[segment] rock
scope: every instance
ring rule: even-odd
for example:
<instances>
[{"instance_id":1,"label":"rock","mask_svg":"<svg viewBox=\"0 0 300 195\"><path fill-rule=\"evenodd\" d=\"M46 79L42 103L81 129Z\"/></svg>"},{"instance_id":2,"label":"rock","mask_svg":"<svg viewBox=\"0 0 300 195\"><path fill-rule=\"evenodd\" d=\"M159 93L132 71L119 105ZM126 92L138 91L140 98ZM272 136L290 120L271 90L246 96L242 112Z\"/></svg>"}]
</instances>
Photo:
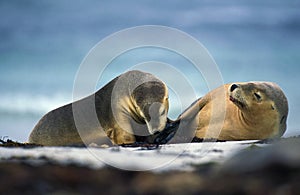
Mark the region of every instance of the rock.
<instances>
[{"instance_id":1,"label":"rock","mask_svg":"<svg viewBox=\"0 0 300 195\"><path fill-rule=\"evenodd\" d=\"M258 147L252 146L240 152L230 159L225 162L220 171L225 174L243 174L251 172L260 171L273 167L280 167L283 169L300 169L300 151L299 153L300 145L300 138L292 138L290 139L284 139L272 145L264 147Z\"/></svg>"}]
</instances>

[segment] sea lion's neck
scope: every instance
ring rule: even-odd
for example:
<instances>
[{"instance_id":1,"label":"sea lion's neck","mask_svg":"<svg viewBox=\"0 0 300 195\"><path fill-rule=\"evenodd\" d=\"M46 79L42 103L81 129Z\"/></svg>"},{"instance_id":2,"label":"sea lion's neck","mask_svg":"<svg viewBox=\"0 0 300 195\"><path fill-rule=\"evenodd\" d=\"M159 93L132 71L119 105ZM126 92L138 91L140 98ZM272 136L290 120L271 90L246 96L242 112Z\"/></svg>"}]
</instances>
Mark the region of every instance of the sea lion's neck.
<instances>
[{"instance_id":1,"label":"sea lion's neck","mask_svg":"<svg viewBox=\"0 0 300 195\"><path fill-rule=\"evenodd\" d=\"M257 120L256 120L255 116L254 116L246 111L243 111L239 109L238 111L238 115L240 120L243 124L245 126L249 127L253 127L253 125L257 124Z\"/></svg>"},{"instance_id":2,"label":"sea lion's neck","mask_svg":"<svg viewBox=\"0 0 300 195\"><path fill-rule=\"evenodd\" d=\"M136 101L133 100L133 98L130 98L127 100L131 102L128 102L130 113L133 119L137 122L141 124L145 124L145 116L141 116L141 112L142 113L139 109L140 109L136 102Z\"/></svg>"}]
</instances>

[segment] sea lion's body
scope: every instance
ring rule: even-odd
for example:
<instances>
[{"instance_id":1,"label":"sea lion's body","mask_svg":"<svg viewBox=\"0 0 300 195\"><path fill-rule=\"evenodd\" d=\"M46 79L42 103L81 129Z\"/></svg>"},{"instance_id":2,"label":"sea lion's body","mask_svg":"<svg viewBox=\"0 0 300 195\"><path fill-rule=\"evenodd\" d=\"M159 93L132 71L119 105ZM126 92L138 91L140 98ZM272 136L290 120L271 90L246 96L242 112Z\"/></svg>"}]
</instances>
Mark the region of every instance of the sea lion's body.
<instances>
[{"instance_id":1,"label":"sea lion's body","mask_svg":"<svg viewBox=\"0 0 300 195\"><path fill-rule=\"evenodd\" d=\"M129 71L114 79L94 94L83 99L56 109L46 114L38 123L32 131L29 138L29 142L38 144L55 146L59 145L88 144L93 143L102 144L110 141L114 144L127 144L135 142L135 135L144 136L150 135L163 130L166 125L168 108L168 92L165 84L151 74L138 71ZM95 115L97 120L93 119Z\"/></svg>"},{"instance_id":2,"label":"sea lion's body","mask_svg":"<svg viewBox=\"0 0 300 195\"><path fill-rule=\"evenodd\" d=\"M244 83L227 84L213 90L203 97L199 99L180 115L178 119L182 122L187 132L195 132L195 138L202 139L235 140L241 140L262 139L273 138L282 136L286 129L286 121L288 113L288 103L284 94L277 84L269 82L248 82Z\"/></svg>"}]
</instances>

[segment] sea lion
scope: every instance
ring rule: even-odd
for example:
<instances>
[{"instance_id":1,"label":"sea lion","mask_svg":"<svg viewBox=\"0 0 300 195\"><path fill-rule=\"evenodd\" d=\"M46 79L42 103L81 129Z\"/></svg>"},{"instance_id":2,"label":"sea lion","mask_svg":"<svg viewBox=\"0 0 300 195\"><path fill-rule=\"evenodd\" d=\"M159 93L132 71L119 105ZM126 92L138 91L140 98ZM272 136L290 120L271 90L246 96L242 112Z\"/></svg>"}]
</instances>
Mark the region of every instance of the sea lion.
<instances>
[{"instance_id":1,"label":"sea lion","mask_svg":"<svg viewBox=\"0 0 300 195\"><path fill-rule=\"evenodd\" d=\"M212 139L223 140L251 140L273 138L281 137L284 133L286 129L286 124L288 113L288 102L286 97L283 92L277 84L270 82L244 82L242 83L236 83L226 84L210 92L206 95L196 101L178 117L177 122L179 120L182 126L180 128L188 132L194 132L195 134L194 140Z\"/></svg>"},{"instance_id":2,"label":"sea lion","mask_svg":"<svg viewBox=\"0 0 300 195\"><path fill-rule=\"evenodd\" d=\"M102 144L107 141L106 136L114 144L129 144L135 142L137 137L146 137L161 131L165 128L167 121L167 115L169 107L168 98L168 88L163 82L151 74L134 70L125 73L115 78L94 94L73 103L61 107L47 113L37 124L32 131L29 138L29 142L49 146L84 144L89 144L91 143ZM92 120L93 116L93 109L98 120Z\"/></svg>"}]
</instances>

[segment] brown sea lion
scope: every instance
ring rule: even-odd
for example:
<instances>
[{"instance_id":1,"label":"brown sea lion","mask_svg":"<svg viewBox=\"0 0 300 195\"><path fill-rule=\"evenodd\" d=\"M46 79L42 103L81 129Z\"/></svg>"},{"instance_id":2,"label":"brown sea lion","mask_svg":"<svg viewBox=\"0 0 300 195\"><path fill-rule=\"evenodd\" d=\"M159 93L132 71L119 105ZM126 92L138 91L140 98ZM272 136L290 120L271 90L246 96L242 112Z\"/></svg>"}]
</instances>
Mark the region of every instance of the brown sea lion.
<instances>
[{"instance_id":1,"label":"brown sea lion","mask_svg":"<svg viewBox=\"0 0 300 195\"><path fill-rule=\"evenodd\" d=\"M242 83L234 83L224 85L210 92L206 95L195 102L178 117L177 121L180 121L181 125L180 129L189 132L194 132L195 139L201 139L236 140L242 140L263 139L281 137L284 133L286 129L286 124L288 113L288 102L286 97L283 92L277 84L270 82L246 82Z\"/></svg>"},{"instance_id":2,"label":"brown sea lion","mask_svg":"<svg viewBox=\"0 0 300 195\"><path fill-rule=\"evenodd\" d=\"M104 144L110 141L114 144L129 144L136 141L136 135L141 137L151 135L164 129L167 122L167 115L169 106L168 101L168 90L166 85L160 80L151 74L139 71L130 71L121 75L114 79L94 94L75 102L56 109L48 113L39 121L30 134L29 141L31 143L53 146L80 144L91 144L89 143ZM93 120L93 110L95 113L97 120Z\"/></svg>"}]
</instances>

